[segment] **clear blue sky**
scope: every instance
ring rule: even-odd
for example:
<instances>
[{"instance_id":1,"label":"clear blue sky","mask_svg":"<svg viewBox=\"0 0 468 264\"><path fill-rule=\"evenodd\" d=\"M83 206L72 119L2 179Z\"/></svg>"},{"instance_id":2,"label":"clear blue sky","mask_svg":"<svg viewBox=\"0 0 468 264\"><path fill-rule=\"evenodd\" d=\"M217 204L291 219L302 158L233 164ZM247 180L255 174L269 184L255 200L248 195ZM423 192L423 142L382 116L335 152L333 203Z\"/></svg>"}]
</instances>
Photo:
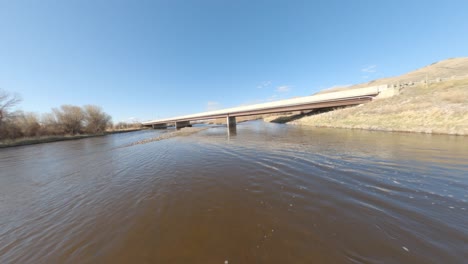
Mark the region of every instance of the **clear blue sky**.
<instances>
[{"instance_id":1,"label":"clear blue sky","mask_svg":"<svg viewBox=\"0 0 468 264\"><path fill-rule=\"evenodd\" d=\"M0 0L0 88L22 94L22 110L43 113L62 104L97 104L114 117L114 122L136 117L140 121L264 101L309 95L321 89L337 85L355 84L386 76L398 75L442 59L468 55L468 1L391 0L387 1L358 0L326 1L261 1L183 0L149 1L62 0Z\"/></svg>"}]
</instances>

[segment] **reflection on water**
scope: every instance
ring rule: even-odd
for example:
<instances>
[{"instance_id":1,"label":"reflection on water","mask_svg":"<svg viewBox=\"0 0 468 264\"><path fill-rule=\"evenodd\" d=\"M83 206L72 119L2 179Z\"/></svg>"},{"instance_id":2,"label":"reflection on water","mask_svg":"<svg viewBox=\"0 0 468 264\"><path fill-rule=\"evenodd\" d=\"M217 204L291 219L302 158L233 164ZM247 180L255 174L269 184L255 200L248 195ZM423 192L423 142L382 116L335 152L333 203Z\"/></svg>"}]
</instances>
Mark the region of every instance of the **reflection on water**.
<instances>
[{"instance_id":1,"label":"reflection on water","mask_svg":"<svg viewBox=\"0 0 468 264\"><path fill-rule=\"evenodd\" d=\"M248 122L230 130L224 127L211 128L186 137L175 137L160 141L126 147L134 142L154 137L167 131L155 130L0 150L0 263L226 263L311 263L328 262L461 263L468 259L468 146L466 137L304 128L259 122Z\"/></svg>"},{"instance_id":2,"label":"reflection on water","mask_svg":"<svg viewBox=\"0 0 468 264\"><path fill-rule=\"evenodd\" d=\"M235 126L230 126L232 127L227 127L226 131L227 131L228 138L230 139L231 137L235 137L237 134L237 127Z\"/></svg>"}]
</instances>

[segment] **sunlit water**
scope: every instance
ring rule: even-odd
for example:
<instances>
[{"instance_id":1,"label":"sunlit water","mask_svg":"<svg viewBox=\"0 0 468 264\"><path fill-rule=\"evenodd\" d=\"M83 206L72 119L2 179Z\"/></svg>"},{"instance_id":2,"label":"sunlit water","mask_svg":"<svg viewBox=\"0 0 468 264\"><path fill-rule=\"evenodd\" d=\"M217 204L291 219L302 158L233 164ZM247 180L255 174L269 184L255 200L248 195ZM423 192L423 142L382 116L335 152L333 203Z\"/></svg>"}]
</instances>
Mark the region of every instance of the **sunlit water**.
<instances>
[{"instance_id":1,"label":"sunlit water","mask_svg":"<svg viewBox=\"0 0 468 264\"><path fill-rule=\"evenodd\" d=\"M451 136L373 132L332 129L317 129L256 122L240 123L236 130L228 134L225 127L211 128L192 135L127 147L131 143L156 136L167 131L156 130L119 134L102 137L13 148L0 150L0 263L310 263L466 263L468 254L468 138Z\"/></svg>"}]
</instances>

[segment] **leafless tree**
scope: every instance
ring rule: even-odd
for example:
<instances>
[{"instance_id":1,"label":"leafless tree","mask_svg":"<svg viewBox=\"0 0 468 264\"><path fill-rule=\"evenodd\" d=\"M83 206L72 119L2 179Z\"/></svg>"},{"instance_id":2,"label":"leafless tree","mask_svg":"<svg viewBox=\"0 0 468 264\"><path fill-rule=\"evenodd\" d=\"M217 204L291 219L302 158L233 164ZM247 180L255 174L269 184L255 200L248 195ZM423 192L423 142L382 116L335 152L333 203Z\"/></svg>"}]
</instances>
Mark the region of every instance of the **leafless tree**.
<instances>
[{"instance_id":1,"label":"leafless tree","mask_svg":"<svg viewBox=\"0 0 468 264\"><path fill-rule=\"evenodd\" d=\"M128 124L124 122L118 122L118 123L114 125L114 129L120 130L121 129L126 129L128 126Z\"/></svg>"},{"instance_id":2,"label":"leafless tree","mask_svg":"<svg viewBox=\"0 0 468 264\"><path fill-rule=\"evenodd\" d=\"M0 89L0 127L4 121L12 116L12 111L11 113L12 108L16 106L21 100L19 96L15 94L11 94L5 91Z\"/></svg>"},{"instance_id":3,"label":"leafless tree","mask_svg":"<svg viewBox=\"0 0 468 264\"><path fill-rule=\"evenodd\" d=\"M141 123L137 122L130 123L124 122L118 122L118 123L114 125L114 129L118 130L129 129L139 129L143 127L143 125Z\"/></svg>"},{"instance_id":4,"label":"leafless tree","mask_svg":"<svg viewBox=\"0 0 468 264\"><path fill-rule=\"evenodd\" d=\"M18 95L9 93L0 89L0 140L7 139L16 139L22 137L31 137L47 135L79 134L84 132L93 134L102 133L108 128L112 128L111 116L104 112L101 107L93 105L87 105L82 108L78 106L68 105L63 105L59 108L52 109L52 113L43 114L40 119L37 114L31 113L24 113L21 111L13 111L15 107L21 100Z\"/></svg>"},{"instance_id":5,"label":"leafless tree","mask_svg":"<svg viewBox=\"0 0 468 264\"><path fill-rule=\"evenodd\" d=\"M70 105L63 105L59 108L52 109L58 123L62 128L64 133L71 134L77 134L82 132L83 128L83 123L85 118L85 114L81 107Z\"/></svg>"},{"instance_id":6,"label":"leafless tree","mask_svg":"<svg viewBox=\"0 0 468 264\"><path fill-rule=\"evenodd\" d=\"M42 135L59 135L64 133L62 128L58 122L56 116L52 113L46 113L41 116L41 120L40 122L42 129L41 131Z\"/></svg>"},{"instance_id":7,"label":"leafless tree","mask_svg":"<svg viewBox=\"0 0 468 264\"><path fill-rule=\"evenodd\" d=\"M11 139L22 136L21 131L18 125L16 125L13 119L17 116L18 112L12 111L12 110L21 100L19 96L15 94L8 93L8 92L0 89L0 139L4 139L9 138Z\"/></svg>"},{"instance_id":8,"label":"leafless tree","mask_svg":"<svg viewBox=\"0 0 468 264\"><path fill-rule=\"evenodd\" d=\"M111 116L104 112L101 107L93 105L85 105L83 108L85 116L84 121L85 119L85 129L87 133L93 133L91 134L101 133L105 132L106 128L110 124L111 120Z\"/></svg>"},{"instance_id":9,"label":"leafless tree","mask_svg":"<svg viewBox=\"0 0 468 264\"><path fill-rule=\"evenodd\" d=\"M41 131L41 125L40 125L38 116L34 113L21 113L21 114L16 117L15 116L14 122L17 124L21 131L22 136L27 137L34 137L40 135Z\"/></svg>"}]
</instances>

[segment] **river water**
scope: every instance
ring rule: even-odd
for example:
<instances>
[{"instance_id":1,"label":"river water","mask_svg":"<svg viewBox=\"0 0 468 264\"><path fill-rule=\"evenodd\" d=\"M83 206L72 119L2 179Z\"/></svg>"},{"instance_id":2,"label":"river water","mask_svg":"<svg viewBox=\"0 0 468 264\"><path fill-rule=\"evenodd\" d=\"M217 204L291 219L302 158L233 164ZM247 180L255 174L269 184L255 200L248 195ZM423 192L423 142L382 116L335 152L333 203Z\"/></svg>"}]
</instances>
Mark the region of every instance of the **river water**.
<instances>
[{"instance_id":1,"label":"river water","mask_svg":"<svg viewBox=\"0 0 468 264\"><path fill-rule=\"evenodd\" d=\"M468 256L468 139L464 137L331 129L306 128L255 121L239 124L236 130L228 133L226 127L213 127L188 136L179 136L145 144L128 146L135 142L171 132L167 130L153 130L13 148L0 150L0 263L274 263L466 263Z\"/></svg>"}]
</instances>

